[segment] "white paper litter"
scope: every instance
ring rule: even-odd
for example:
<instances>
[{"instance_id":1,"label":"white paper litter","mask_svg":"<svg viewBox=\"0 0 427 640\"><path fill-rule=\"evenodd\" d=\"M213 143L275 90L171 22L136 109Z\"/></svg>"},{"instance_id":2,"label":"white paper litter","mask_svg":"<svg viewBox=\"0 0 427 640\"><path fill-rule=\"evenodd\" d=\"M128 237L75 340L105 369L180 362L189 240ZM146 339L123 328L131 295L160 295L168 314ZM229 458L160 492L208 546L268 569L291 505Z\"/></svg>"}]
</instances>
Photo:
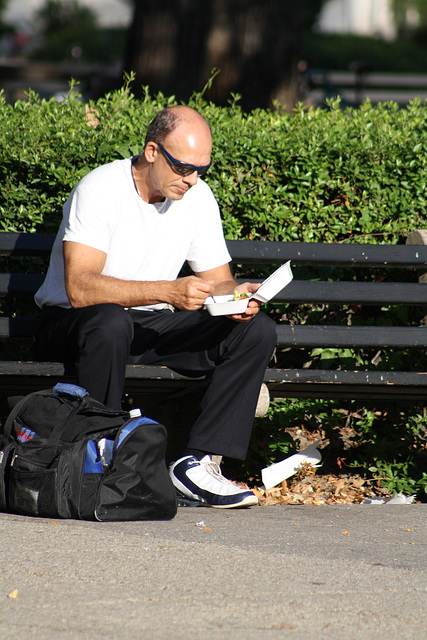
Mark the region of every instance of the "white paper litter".
<instances>
[{"instance_id":1,"label":"white paper litter","mask_svg":"<svg viewBox=\"0 0 427 640\"><path fill-rule=\"evenodd\" d=\"M280 462L271 465L262 469L261 474L263 483L266 489L274 487L296 473L303 463L309 463L314 467L318 467L321 460L321 454L316 447L321 441L317 441L298 453L291 456Z\"/></svg>"},{"instance_id":2,"label":"white paper litter","mask_svg":"<svg viewBox=\"0 0 427 640\"><path fill-rule=\"evenodd\" d=\"M391 498L383 498L379 497L369 498L365 498L360 504L370 505L381 504L411 504L415 498L416 495L406 496L400 492Z\"/></svg>"}]
</instances>

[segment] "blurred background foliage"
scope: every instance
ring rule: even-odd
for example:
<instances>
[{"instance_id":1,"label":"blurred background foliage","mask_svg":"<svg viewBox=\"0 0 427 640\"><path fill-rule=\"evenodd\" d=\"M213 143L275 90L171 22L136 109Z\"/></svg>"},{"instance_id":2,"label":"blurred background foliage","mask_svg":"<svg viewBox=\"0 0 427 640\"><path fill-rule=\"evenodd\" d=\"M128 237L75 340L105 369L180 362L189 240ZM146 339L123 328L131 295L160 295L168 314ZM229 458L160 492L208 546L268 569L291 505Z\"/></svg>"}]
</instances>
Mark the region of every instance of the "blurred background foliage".
<instances>
[{"instance_id":1,"label":"blurred background foliage","mask_svg":"<svg viewBox=\"0 0 427 640\"><path fill-rule=\"evenodd\" d=\"M36 12L36 22L39 35L38 41L30 55L30 59L48 61L63 61L70 58L89 63L106 63L119 59L124 46L126 35L126 30L118 28L102 28L99 24L96 13L88 6L79 4L78 0L70 0L60 3L55 0L46 0L44 5Z\"/></svg>"},{"instance_id":2,"label":"blurred background foliage","mask_svg":"<svg viewBox=\"0 0 427 640\"><path fill-rule=\"evenodd\" d=\"M85 75L82 65L97 65L97 82L88 86L85 97L96 98L121 86L124 72L135 73L134 94L143 97L143 87L148 85L153 93L161 92L186 102L194 91L201 91L214 68L220 71L206 96L219 105L226 105L232 92L241 95L240 105L246 110L269 107L277 100L291 110L301 96L301 74L306 75L306 70L351 70L405 72L424 72L427 53L427 6L424 0L389 0L389 11L393 24L394 38L386 38L379 33L363 36L352 33L327 33L319 28L319 17L328 4L326 0L203 0L118 0L130 17L129 24L104 24L88 0L43 0L35 14L27 18L30 31L21 35L15 26L5 23L3 16L11 0L0 0L0 35L12 42L9 54L32 62L73 63L76 68L67 70L70 79ZM335 2L334 12L341 11L347 0L328 0Z\"/></svg>"}]
</instances>

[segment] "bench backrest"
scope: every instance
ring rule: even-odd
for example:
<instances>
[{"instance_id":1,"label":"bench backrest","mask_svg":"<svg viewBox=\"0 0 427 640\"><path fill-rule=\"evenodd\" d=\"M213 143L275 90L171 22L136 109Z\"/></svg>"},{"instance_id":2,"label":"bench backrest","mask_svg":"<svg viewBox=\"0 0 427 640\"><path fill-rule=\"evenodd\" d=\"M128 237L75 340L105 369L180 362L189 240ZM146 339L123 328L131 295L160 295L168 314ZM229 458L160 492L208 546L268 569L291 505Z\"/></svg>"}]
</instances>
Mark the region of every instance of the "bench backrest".
<instances>
[{"instance_id":1,"label":"bench backrest","mask_svg":"<svg viewBox=\"0 0 427 640\"><path fill-rule=\"evenodd\" d=\"M325 243L271 242L240 240L228 240L227 244L234 263L243 272L248 265L271 265L270 272L276 266L290 259L294 270L295 278L274 300L280 303L310 304L399 305L427 306L427 284L418 282L418 276L427 270L427 245L370 245ZM388 339L392 346L426 346L427 331L422 327L342 327L290 326L285 324L278 327L279 343L297 346L315 345L320 346L340 346L345 345L362 346L380 344ZM48 258L55 236L51 234L4 233L0 234L0 256L11 257L34 256ZM13 295L23 295L32 296L43 280L43 274L0 273L0 296ZM34 328L34 319L19 317L0 317L0 338L30 336ZM364 281L351 280L356 270L368 268L375 271L399 270L398 282L389 281L381 275L374 281ZM342 269L344 275L336 280L329 280L328 273L331 269ZM324 279L319 278L319 269L328 272ZM300 279L298 271L302 267L304 271L304 279ZM305 279L314 273L314 280Z\"/></svg>"}]
</instances>

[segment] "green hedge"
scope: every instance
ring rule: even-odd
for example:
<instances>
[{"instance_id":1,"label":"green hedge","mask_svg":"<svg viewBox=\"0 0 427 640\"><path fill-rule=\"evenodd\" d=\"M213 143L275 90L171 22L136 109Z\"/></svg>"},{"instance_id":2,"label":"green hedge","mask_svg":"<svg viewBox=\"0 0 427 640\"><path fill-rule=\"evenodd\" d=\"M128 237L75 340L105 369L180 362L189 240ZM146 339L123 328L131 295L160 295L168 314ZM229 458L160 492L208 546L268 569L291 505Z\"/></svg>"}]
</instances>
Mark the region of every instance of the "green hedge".
<instances>
[{"instance_id":1,"label":"green hedge","mask_svg":"<svg viewBox=\"0 0 427 640\"><path fill-rule=\"evenodd\" d=\"M368 101L357 109L342 110L338 101L331 102L328 109L308 109L300 105L290 114L279 108L243 113L236 99L227 108L215 107L196 95L191 102L211 121L214 134L214 165L206 177L221 205L227 238L388 243L399 243L412 228L426 227L427 141L427 119L425 105L417 100L401 111L394 103L373 106ZM40 100L34 93L10 106L0 97L0 226L2 230L56 230L60 219L62 205L71 189L81 177L96 166L140 151L147 124L158 109L175 101L160 95L139 101L133 97L129 85L125 86L90 105L98 114L99 126L89 126L84 105L73 90L64 102Z\"/></svg>"}]
</instances>

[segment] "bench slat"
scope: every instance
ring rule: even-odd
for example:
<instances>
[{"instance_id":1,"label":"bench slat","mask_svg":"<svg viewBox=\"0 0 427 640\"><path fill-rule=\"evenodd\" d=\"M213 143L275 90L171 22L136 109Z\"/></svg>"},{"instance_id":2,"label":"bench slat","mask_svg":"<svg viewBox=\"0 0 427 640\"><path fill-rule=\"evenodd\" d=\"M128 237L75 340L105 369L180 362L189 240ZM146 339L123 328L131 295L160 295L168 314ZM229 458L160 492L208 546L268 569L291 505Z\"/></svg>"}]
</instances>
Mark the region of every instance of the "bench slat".
<instances>
[{"instance_id":1,"label":"bench slat","mask_svg":"<svg viewBox=\"0 0 427 640\"><path fill-rule=\"evenodd\" d=\"M8 293L27 293L32 294L36 292L43 282L44 278L44 274L14 274L0 273L0 296L4 296Z\"/></svg>"},{"instance_id":2,"label":"bench slat","mask_svg":"<svg viewBox=\"0 0 427 640\"><path fill-rule=\"evenodd\" d=\"M263 380L271 385L286 384L292 381L306 382L312 384L324 383L335 384L341 384L345 379L356 385L369 384L375 386L386 384L392 385L417 386L427 388L427 372L402 372L398 371L358 370L353 371L345 370L315 369L283 369L267 368ZM47 376L64 376L64 364L55 362L11 361L0 361L0 376L11 374L13 375L42 377ZM181 380L185 381L204 380L204 377L192 378L176 372L165 366L141 365L126 365L126 379L144 380L148 379L169 380Z\"/></svg>"},{"instance_id":3,"label":"bench slat","mask_svg":"<svg viewBox=\"0 0 427 640\"><path fill-rule=\"evenodd\" d=\"M272 397L361 398L383 400L425 401L427 394L427 372L365 371L293 369L267 369L264 376L264 382L268 385ZM10 362L0 362L0 384L3 391L21 389L22 393L51 387L58 381L73 381L72 377L64 377L64 366L57 363ZM175 373L166 367L138 365L128 365L126 369L126 378L125 391L130 392L148 393L159 390L173 390L181 395L205 385L204 379L194 379Z\"/></svg>"},{"instance_id":4,"label":"bench slat","mask_svg":"<svg viewBox=\"0 0 427 640\"><path fill-rule=\"evenodd\" d=\"M335 282L323 281L310 281L294 280L270 302L301 304L313 303L328 304L346 304L378 306L387 305L427 305L427 283L418 283L410 282L405 284L392 282L366 282L344 281Z\"/></svg>"},{"instance_id":5,"label":"bench slat","mask_svg":"<svg viewBox=\"0 0 427 640\"><path fill-rule=\"evenodd\" d=\"M0 256L45 256L49 255L55 238L55 234L43 233L16 233L0 232Z\"/></svg>"},{"instance_id":6,"label":"bench slat","mask_svg":"<svg viewBox=\"0 0 427 640\"><path fill-rule=\"evenodd\" d=\"M365 245L329 243L308 243L271 241L267 242L246 240L228 240L227 245L234 261L252 263L283 263L289 260L294 264L334 266L399 267L418 268L427 266L427 246L419 245Z\"/></svg>"},{"instance_id":7,"label":"bench slat","mask_svg":"<svg viewBox=\"0 0 427 640\"><path fill-rule=\"evenodd\" d=\"M310 281L294 280L277 295L272 302L301 304L312 303L360 304L377 306L390 304L413 305L427 305L427 283L419 283L407 282L403 287L401 283L389 282L367 282L341 281L337 282L321 281ZM0 297L9 293L26 294L34 294L41 285L44 279L43 274L0 274Z\"/></svg>"},{"instance_id":8,"label":"bench slat","mask_svg":"<svg viewBox=\"0 0 427 640\"><path fill-rule=\"evenodd\" d=\"M0 361L0 375L9 374L23 376L64 376L64 367L63 363L51 362L15 361ZM128 365L126 369L126 376L135 379L139 378L142 379L150 378L168 380L195 380L193 378L177 373L165 366Z\"/></svg>"},{"instance_id":9,"label":"bench slat","mask_svg":"<svg viewBox=\"0 0 427 640\"><path fill-rule=\"evenodd\" d=\"M427 246L419 245L372 245L328 243L315 243L239 240L227 240L227 245L234 261L253 263L281 263L291 260L293 264L336 266L345 266L354 265L370 267L374 266L418 268L427 267ZM16 233L0 232L0 255L6 256L49 255L56 234L40 233Z\"/></svg>"},{"instance_id":10,"label":"bench slat","mask_svg":"<svg viewBox=\"0 0 427 640\"><path fill-rule=\"evenodd\" d=\"M328 347L332 348L355 347L381 348L382 344L387 344L389 348L427 348L427 327L351 326L305 325L297 325L277 324L278 346L299 348L314 347ZM0 318L0 338L14 337L19 338L32 336L37 325L37 318Z\"/></svg>"},{"instance_id":11,"label":"bench slat","mask_svg":"<svg viewBox=\"0 0 427 640\"><path fill-rule=\"evenodd\" d=\"M0 317L0 339L15 338L27 338L33 335L38 323L37 318L30 318L18 317L14 318L4 317Z\"/></svg>"},{"instance_id":12,"label":"bench slat","mask_svg":"<svg viewBox=\"0 0 427 640\"><path fill-rule=\"evenodd\" d=\"M362 326L296 325L277 324L278 346L305 348L304 347L338 348L345 347L386 348L381 345L387 345L387 348L399 348L399 349L420 347L427 348L427 327Z\"/></svg>"},{"instance_id":13,"label":"bench slat","mask_svg":"<svg viewBox=\"0 0 427 640\"><path fill-rule=\"evenodd\" d=\"M294 398L362 399L416 402L425 402L427 395L427 372L369 371L290 369L268 369L264 378L272 397Z\"/></svg>"}]
</instances>

